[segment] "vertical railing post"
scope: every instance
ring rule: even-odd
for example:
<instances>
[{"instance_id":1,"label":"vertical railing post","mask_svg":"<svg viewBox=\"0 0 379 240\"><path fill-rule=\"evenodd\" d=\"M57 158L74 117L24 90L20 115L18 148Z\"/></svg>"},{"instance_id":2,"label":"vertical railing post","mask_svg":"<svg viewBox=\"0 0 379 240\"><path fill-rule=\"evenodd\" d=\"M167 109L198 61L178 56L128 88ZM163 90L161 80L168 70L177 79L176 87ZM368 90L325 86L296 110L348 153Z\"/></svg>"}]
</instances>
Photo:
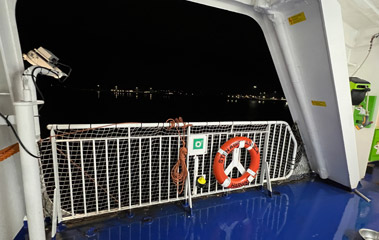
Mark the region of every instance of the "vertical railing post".
<instances>
[{"instance_id":1,"label":"vertical railing post","mask_svg":"<svg viewBox=\"0 0 379 240\"><path fill-rule=\"evenodd\" d=\"M121 182L120 173L120 145L118 137L116 141L117 147L116 145L117 149L117 176L118 182L117 180L118 196L118 207L120 211L121 209L121 185L120 180Z\"/></svg>"},{"instance_id":2,"label":"vertical railing post","mask_svg":"<svg viewBox=\"0 0 379 240\"><path fill-rule=\"evenodd\" d=\"M171 190L170 192L171 184L170 186L171 179L171 175L170 173L171 169L170 164L171 166L171 135L169 138L169 145L168 150L169 148L168 157L168 182L167 180L168 184L168 193L167 200L170 200L170 196Z\"/></svg>"},{"instance_id":3,"label":"vertical railing post","mask_svg":"<svg viewBox=\"0 0 379 240\"><path fill-rule=\"evenodd\" d=\"M262 150L261 144L262 146L262 132L260 132L259 135L259 143L258 141L259 150L259 152L261 148ZM254 184L257 185L258 177L256 177L255 180ZM263 146L263 151L265 147L266 146Z\"/></svg>"},{"instance_id":4,"label":"vertical railing post","mask_svg":"<svg viewBox=\"0 0 379 240\"><path fill-rule=\"evenodd\" d=\"M273 161L272 158L274 149L275 139L276 133L277 123L273 124L274 127L273 128L274 130L273 131L271 144L270 155L270 162L269 167L271 167ZM268 163L267 159L266 157L266 162ZM271 136L271 131L270 134Z\"/></svg>"},{"instance_id":5,"label":"vertical railing post","mask_svg":"<svg viewBox=\"0 0 379 240\"><path fill-rule=\"evenodd\" d=\"M139 158L138 156L139 162L138 161L139 168L139 204L141 207L142 203L142 141L140 137L139 140L139 149L138 151L139 155L138 153Z\"/></svg>"},{"instance_id":6,"label":"vertical railing post","mask_svg":"<svg viewBox=\"0 0 379 240\"><path fill-rule=\"evenodd\" d=\"M190 135L191 127L192 126L188 126L187 129L187 138L186 140L187 144L187 148L188 146L188 140ZM189 154L187 153L186 159L186 163L187 169L188 169L189 163ZM184 193L184 196L187 202L188 198L187 200L188 196L187 189L185 188L186 189ZM189 175L189 169L188 171L187 176L186 183L187 182L189 178L188 179ZM188 189L188 191L191 191L191 189ZM185 186L187 186L187 185L185 182ZM190 186L189 184L188 186Z\"/></svg>"},{"instance_id":7,"label":"vertical railing post","mask_svg":"<svg viewBox=\"0 0 379 240\"><path fill-rule=\"evenodd\" d=\"M87 204L86 193L85 176L84 156L83 149L83 142L81 139L80 144L80 154L81 166L82 184L83 195L84 213L86 217L87 215Z\"/></svg>"},{"instance_id":8,"label":"vertical railing post","mask_svg":"<svg viewBox=\"0 0 379 240\"><path fill-rule=\"evenodd\" d=\"M128 187L129 205L129 209L131 209L132 204L131 187L131 154L131 130L129 126L128 128Z\"/></svg>"},{"instance_id":9,"label":"vertical railing post","mask_svg":"<svg viewBox=\"0 0 379 240\"><path fill-rule=\"evenodd\" d=\"M107 194L107 202L108 210L109 212L111 207L110 204L110 194L109 177L109 161L108 144L108 140L105 140L105 153L106 169L106 178Z\"/></svg>"},{"instance_id":10,"label":"vertical railing post","mask_svg":"<svg viewBox=\"0 0 379 240\"><path fill-rule=\"evenodd\" d=\"M52 222L51 235L51 239L55 239L55 237L57 230L57 212L61 210L60 209L57 205L57 188L54 189L53 202L53 215Z\"/></svg>"},{"instance_id":11,"label":"vertical railing post","mask_svg":"<svg viewBox=\"0 0 379 240\"><path fill-rule=\"evenodd\" d=\"M221 146L221 139L222 135L220 132L219 136L218 145L216 149L219 149ZM217 181L215 181L216 183L216 187L215 189L216 193L218 191L218 187L219 183L218 185Z\"/></svg>"},{"instance_id":12,"label":"vertical railing post","mask_svg":"<svg viewBox=\"0 0 379 240\"><path fill-rule=\"evenodd\" d=\"M194 170L193 171L193 194L194 196L197 195L196 179L196 176L198 176L198 170L199 160L197 155L195 155L193 159Z\"/></svg>"},{"instance_id":13,"label":"vertical railing post","mask_svg":"<svg viewBox=\"0 0 379 240\"><path fill-rule=\"evenodd\" d=\"M281 145L281 140L282 128L283 124L280 124L280 126L278 138L276 152L274 160L275 160L274 168L272 177L275 178L276 168L277 164L276 163L278 155L279 149Z\"/></svg>"},{"instance_id":14,"label":"vertical railing post","mask_svg":"<svg viewBox=\"0 0 379 240\"><path fill-rule=\"evenodd\" d=\"M68 141L66 142L67 160L68 167L69 179L70 194L71 210L71 215L74 216L75 216L74 205L73 190L72 175L71 164L70 149L70 145Z\"/></svg>"},{"instance_id":15,"label":"vertical railing post","mask_svg":"<svg viewBox=\"0 0 379 240\"><path fill-rule=\"evenodd\" d=\"M158 201L161 202L161 194L162 188L161 184L162 180L161 177L162 179L162 171L161 173L162 169L161 167L162 159L162 137L160 137L159 140L159 150L160 148L159 153L159 181L158 185L159 191L159 196Z\"/></svg>"},{"instance_id":16,"label":"vertical railing post","mask_svg":"<svg viewBox=\"0 0 379 240\"><path fill-rule=\"evenodd\" d=\"M268 124L266 128L264 143L263 149L263 153L261 159L261 168L260 179L260 183L263 187L264 181L265 171L264 164L262 164L266 161L267 157L268 148L269 144L269 140L271 131L271 124Z\"/></svg>"},{"instance_id":17,"label":"vertical railing post","mask_svg":"<svg viewBox=\"0 0 379 240\"><path fill-rule=\"evenodd\" d=\"M181 140L179 135L177 138L177 155L179 159L180 156L180 152ZM179 179L177 179L176 188L176 199L179 199ZM177 172L179 172L179 168L178 167Z\"/></svg>"},{"instance_id":18,"label":"vertical railing post","mask_svg":"<svg viewBox=\"0 0 379 240\"><path fill-rule=\"evenodd\" d=\"M187 154L186 159L187 173L187 177L185 183L185 195L184 193L185 200L188 205L190 209L190 213L191 215L193 214L192 209L192 199L191 190L192 192L191 185L191 178L188 166L189 166L189 154ZM188 126L187 129L187 138L186 140L187 144L187 148L188 146L188 142L190 135L191 130L191 126ZM197 157L196 155L195 157ZM195 176L194 177L195 179Z\"/></svg>"},{"instance_id":19,"label":"vertical railing post","mask_svg":"<svg viewBox=\"0 0 379 240\"><path fill-rule=\"evenodd\" d=\"M149 141L149 204L151 204L152 200L152 141L150 136Z\"/></svg>"},{"instance_id":20,"label":"vertical railing post","mask_svg":"<svg viewBox=\"0 0 379 240\"><path fill-rule=\"evenodd\" d=\"M280 159L279 169L278 174L279 177L282 177L282 166L284 154L285 147L287 143L286 144L287 134L288 130L286 126L285 133L283 138L282 149ZM291 137L289 135L289 139L288 142L290 142Z\"/></svg>"},{"instance_id":21,"label":"vertical railing post","mask_svg":"<svg viewBox=\"0 0 379 240\"><path fill-rule=\"evenodd\" d=\"M192 217L193 213L192 203L191 186L191 179L189 171L187 171L188 179L186 182L186 192L185 190L186 194L188 191L188 205L190 209L190 213Z\"/></svg>"},{"instance_id":22,"label":"vertical railing post","mask_svg":"<svg viewBox=\"0 0 379 240\"><path fill-rule=\"evenodd\" d=\"M51 145L53 161L54 178L55 186L57 194L57 206L59 210L58 211L58 223L61 223L62 219L61 206L60 187L58 163L57 146L56 141L56 137L55 132L53 127L50 132L51 140Z\"/></svg>"},{"instance_id":23,"label":"vertical railing post","mask_svg":"<svg viewBox=\"0 0 379 240\"><path fill-rule=\"evenodd\" d=\"M212 168L213 164L212 166L213 160L212 158L213 154L213 146L214 134L212 134L211 137L211 144L209 156L210 161L209 168L208 177L209 175L207 182L208 180L208 193L212 192L211 191L211 180Z\"/></svg>"},{"instance_id":24,"label":"vertical railing post","mask_svg":"<svg viewBox=\"0 0 379 240\"><path fill-rule=\"evenodd\" d=\"M97 173L97 166L96 149L96 144L95 140L92 140L92 149L93 159L94 177L95 191L95 195L96 213L100 212L99 211L98 196L98 190Z\"/></svg>"},{"instance_id":25,"label":"vertical railing post","mask_svg":"<svg viewBox=\"0 0 379 240\"><path fill-rule=\"evenodd\" d=\"M270 179L269 166L267 162L268 149L269 141L271 133L271 124L268 124L266 132L266 135L264 147L263 157L261 160L261 169L260 178L261 188L263 191L264 183L264 176L266 176L267 190L268 188L269 195L271 198L272 194L271 182Z\"/></svg>"}]
</instances>

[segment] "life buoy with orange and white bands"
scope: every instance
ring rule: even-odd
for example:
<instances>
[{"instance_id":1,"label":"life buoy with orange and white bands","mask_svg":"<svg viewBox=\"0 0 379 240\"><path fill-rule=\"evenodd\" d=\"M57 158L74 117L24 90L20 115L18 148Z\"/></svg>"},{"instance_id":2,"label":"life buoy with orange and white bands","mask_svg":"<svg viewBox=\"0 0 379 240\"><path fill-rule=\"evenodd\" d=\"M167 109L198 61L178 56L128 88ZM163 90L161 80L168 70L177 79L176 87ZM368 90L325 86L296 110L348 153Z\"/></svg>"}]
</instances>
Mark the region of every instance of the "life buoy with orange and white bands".
<instances>
[{"instance_id":1,"label":"life buoy with orange and white bands","mask_svg":"<svg viewBox=\"0 0 379 240\"><path fill-rule=\"evenodd\" d=\"M232 188L236 188L241 187L249 183L256 177L260 162L260 155L259 150L257 146L251 139L244 137L234 137L223 144L216 154L214 161L213 168L214 174L217 180L223 187ZM246 171L241 177L237 178L232 178L228 177L225 173L224 166L228 154L232 152L236 148L246 148L249 152L251 159L249 167Z\"/></svg>"}]
</instances>

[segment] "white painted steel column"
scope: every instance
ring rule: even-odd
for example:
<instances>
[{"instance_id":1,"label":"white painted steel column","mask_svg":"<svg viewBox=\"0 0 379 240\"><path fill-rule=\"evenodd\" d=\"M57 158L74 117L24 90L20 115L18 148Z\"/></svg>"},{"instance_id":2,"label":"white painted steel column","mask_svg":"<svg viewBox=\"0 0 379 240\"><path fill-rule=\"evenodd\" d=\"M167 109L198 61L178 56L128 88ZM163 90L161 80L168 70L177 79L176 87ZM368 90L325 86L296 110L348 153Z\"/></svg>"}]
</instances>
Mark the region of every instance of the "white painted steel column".
<instances>
[{"instance_id":1,"label":"white painted steel column","mask_svg":"<svg viewBox=\"0 0 379 240\"><path fill-rule=\"evenodd\" d=\"M42 200L40 177L38 159L31 156L22 148L20 148L21 165L24 188L25 204L28 223L29 236L31 240L40 240L45 239L45 231L43 215ZM37 103L31 102L17 102L13 105L15 106L17 128L20 139L26 148L34 155L38 155L37 145L35 138L35 130L33 108Z\"/></svg>"}]
</instances>

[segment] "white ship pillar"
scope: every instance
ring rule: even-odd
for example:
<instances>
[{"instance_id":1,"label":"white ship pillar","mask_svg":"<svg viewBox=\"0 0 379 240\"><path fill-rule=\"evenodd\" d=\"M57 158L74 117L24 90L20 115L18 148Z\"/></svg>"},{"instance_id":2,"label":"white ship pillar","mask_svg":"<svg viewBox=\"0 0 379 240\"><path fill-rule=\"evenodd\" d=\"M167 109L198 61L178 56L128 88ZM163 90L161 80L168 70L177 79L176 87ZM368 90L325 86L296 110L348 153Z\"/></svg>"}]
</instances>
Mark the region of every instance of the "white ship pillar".
<instances>
[{"instance_id":1,"label":"white ship pillar","mask_svg":"<svg viewBox=\"0 0 379 240\"><path fill-rule=\"evenodd\" d=\"M19 41L15 12L16 4L16 0L0 0L0 97L0 111L5 115L12 115L16 120L16 125L18 134L22 142L31 154L38 155L37 141L34 120L33 107L36 103L29 99L24 97L24 85L22 80L22 76L24 69L21 48ZM8 171L15 174L19 178L23 177L21 182L16 187L14 177L9 177L5 181L9 188L14 188L12 192L16 193L19 189L23 189L23 195L22 193L16 197L15 194L8 194L6 188L0 188L0 196L2 196L5 203L10 202L15 203L22 202L15 206L8 204L7 209L0 208L0 214L6 216L8 212L13 212L13 215L7 219L0 218L0 239L13 239L22 228L25 215L25 207L28 223L29 239L34 240L41 240L46 239L44 222L40 179L38 159L31 156L20 146L20 154L15 154L12 159L8 159L4 161L15 161L20 156L21 167L13 169L3 163L1 167L8 167ZM16 142L10 127L2 126L7 128L5 134L1 135L0 143L1 147L10 145Z\"/></svg>"},{"instance_id":2,"label":"white ship pillar","mask_svg":"<svg viewBox=\"0 0 379 240\"><path fill-rule=\"evenodd\" d=\"M21 166L26 210L28 227L29 237L32 240L37 239L35 240L46 239L43 212L39 165L38 163L39 159L32 156L29 154L38 155L36 137L35 135L33 107L37 102L23 101L25 102L20 101L15 103L16 121L19 138L29 152L28 154L21 146L20 148Z\"/></svg>"},{"instance_id":3,"label":"white ship pillar","mask_svg":"<svg viewBox=\"0 0 379 240\"><path fill-rule=\"evenodd\" d=\"M307 156L312 170L324 179L330 179L352 189L356 188L360 180L359 168L353 119L352 104L349 85L348 65L346 55L342 14L340 5L337 0L197 0L189 0L194 2L230 11L249 16L261 26L269 48L293 119L298 125L305 147ZM244 43L249 44L248 38ZM254 54L254 58L260 57Z\"/></svg>"}]
</instances>

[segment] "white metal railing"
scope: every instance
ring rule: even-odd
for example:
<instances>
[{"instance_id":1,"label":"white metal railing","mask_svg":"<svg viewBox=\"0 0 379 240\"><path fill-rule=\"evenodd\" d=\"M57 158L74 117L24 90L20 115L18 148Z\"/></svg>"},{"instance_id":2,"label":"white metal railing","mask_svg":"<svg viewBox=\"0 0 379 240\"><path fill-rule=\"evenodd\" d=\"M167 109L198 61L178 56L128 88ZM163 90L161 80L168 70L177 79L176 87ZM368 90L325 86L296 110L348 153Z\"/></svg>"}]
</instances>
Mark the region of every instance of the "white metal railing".
<instances>
[{"instance_id":1,"label":"white metal railing","mask_svg":"<svg viewBox=\"0 0 379 240\"><path fill-rule=\"evenodd\" d=\"M41 171L44 186L46 190L45 194L51 201L54 197L54 189L57 193L58 215L59 221L90 216L123 210L182 200L187 197L187 192L179 194L171 179L170 173L171 169L178 159L181 143L176 131L168 128L169 124L149 124L70 125L49 125L52 137L41 142ZM244 136L253 140L257 145L261 154L261 167L254 181L243 188L263 185L266 181L266 175L261 173L263 161L267 161L270 181L277 181L285 180L292 174L297 146L295 138L288 124L280 121L269 121L267 122L212 122L192 123L187 130L186 138L194 134L202 134L207 136L207 151L205 155L187 156L187 165L190 176L192 197L198 197L233 190L223 188L216 180L212 172L212 166L214 157L221 145L229 139L236 136ZM241 149L239 154L241 163L245 166L249 165L250 158L248 153L245 149ZM197 188L195 182L198 176L204 176L208 183L202 188ZM230 173L230 177L237 177L241 175L236 169ZM227 164L231 161L228 155Z\"/></svg>"}]
</instances>

